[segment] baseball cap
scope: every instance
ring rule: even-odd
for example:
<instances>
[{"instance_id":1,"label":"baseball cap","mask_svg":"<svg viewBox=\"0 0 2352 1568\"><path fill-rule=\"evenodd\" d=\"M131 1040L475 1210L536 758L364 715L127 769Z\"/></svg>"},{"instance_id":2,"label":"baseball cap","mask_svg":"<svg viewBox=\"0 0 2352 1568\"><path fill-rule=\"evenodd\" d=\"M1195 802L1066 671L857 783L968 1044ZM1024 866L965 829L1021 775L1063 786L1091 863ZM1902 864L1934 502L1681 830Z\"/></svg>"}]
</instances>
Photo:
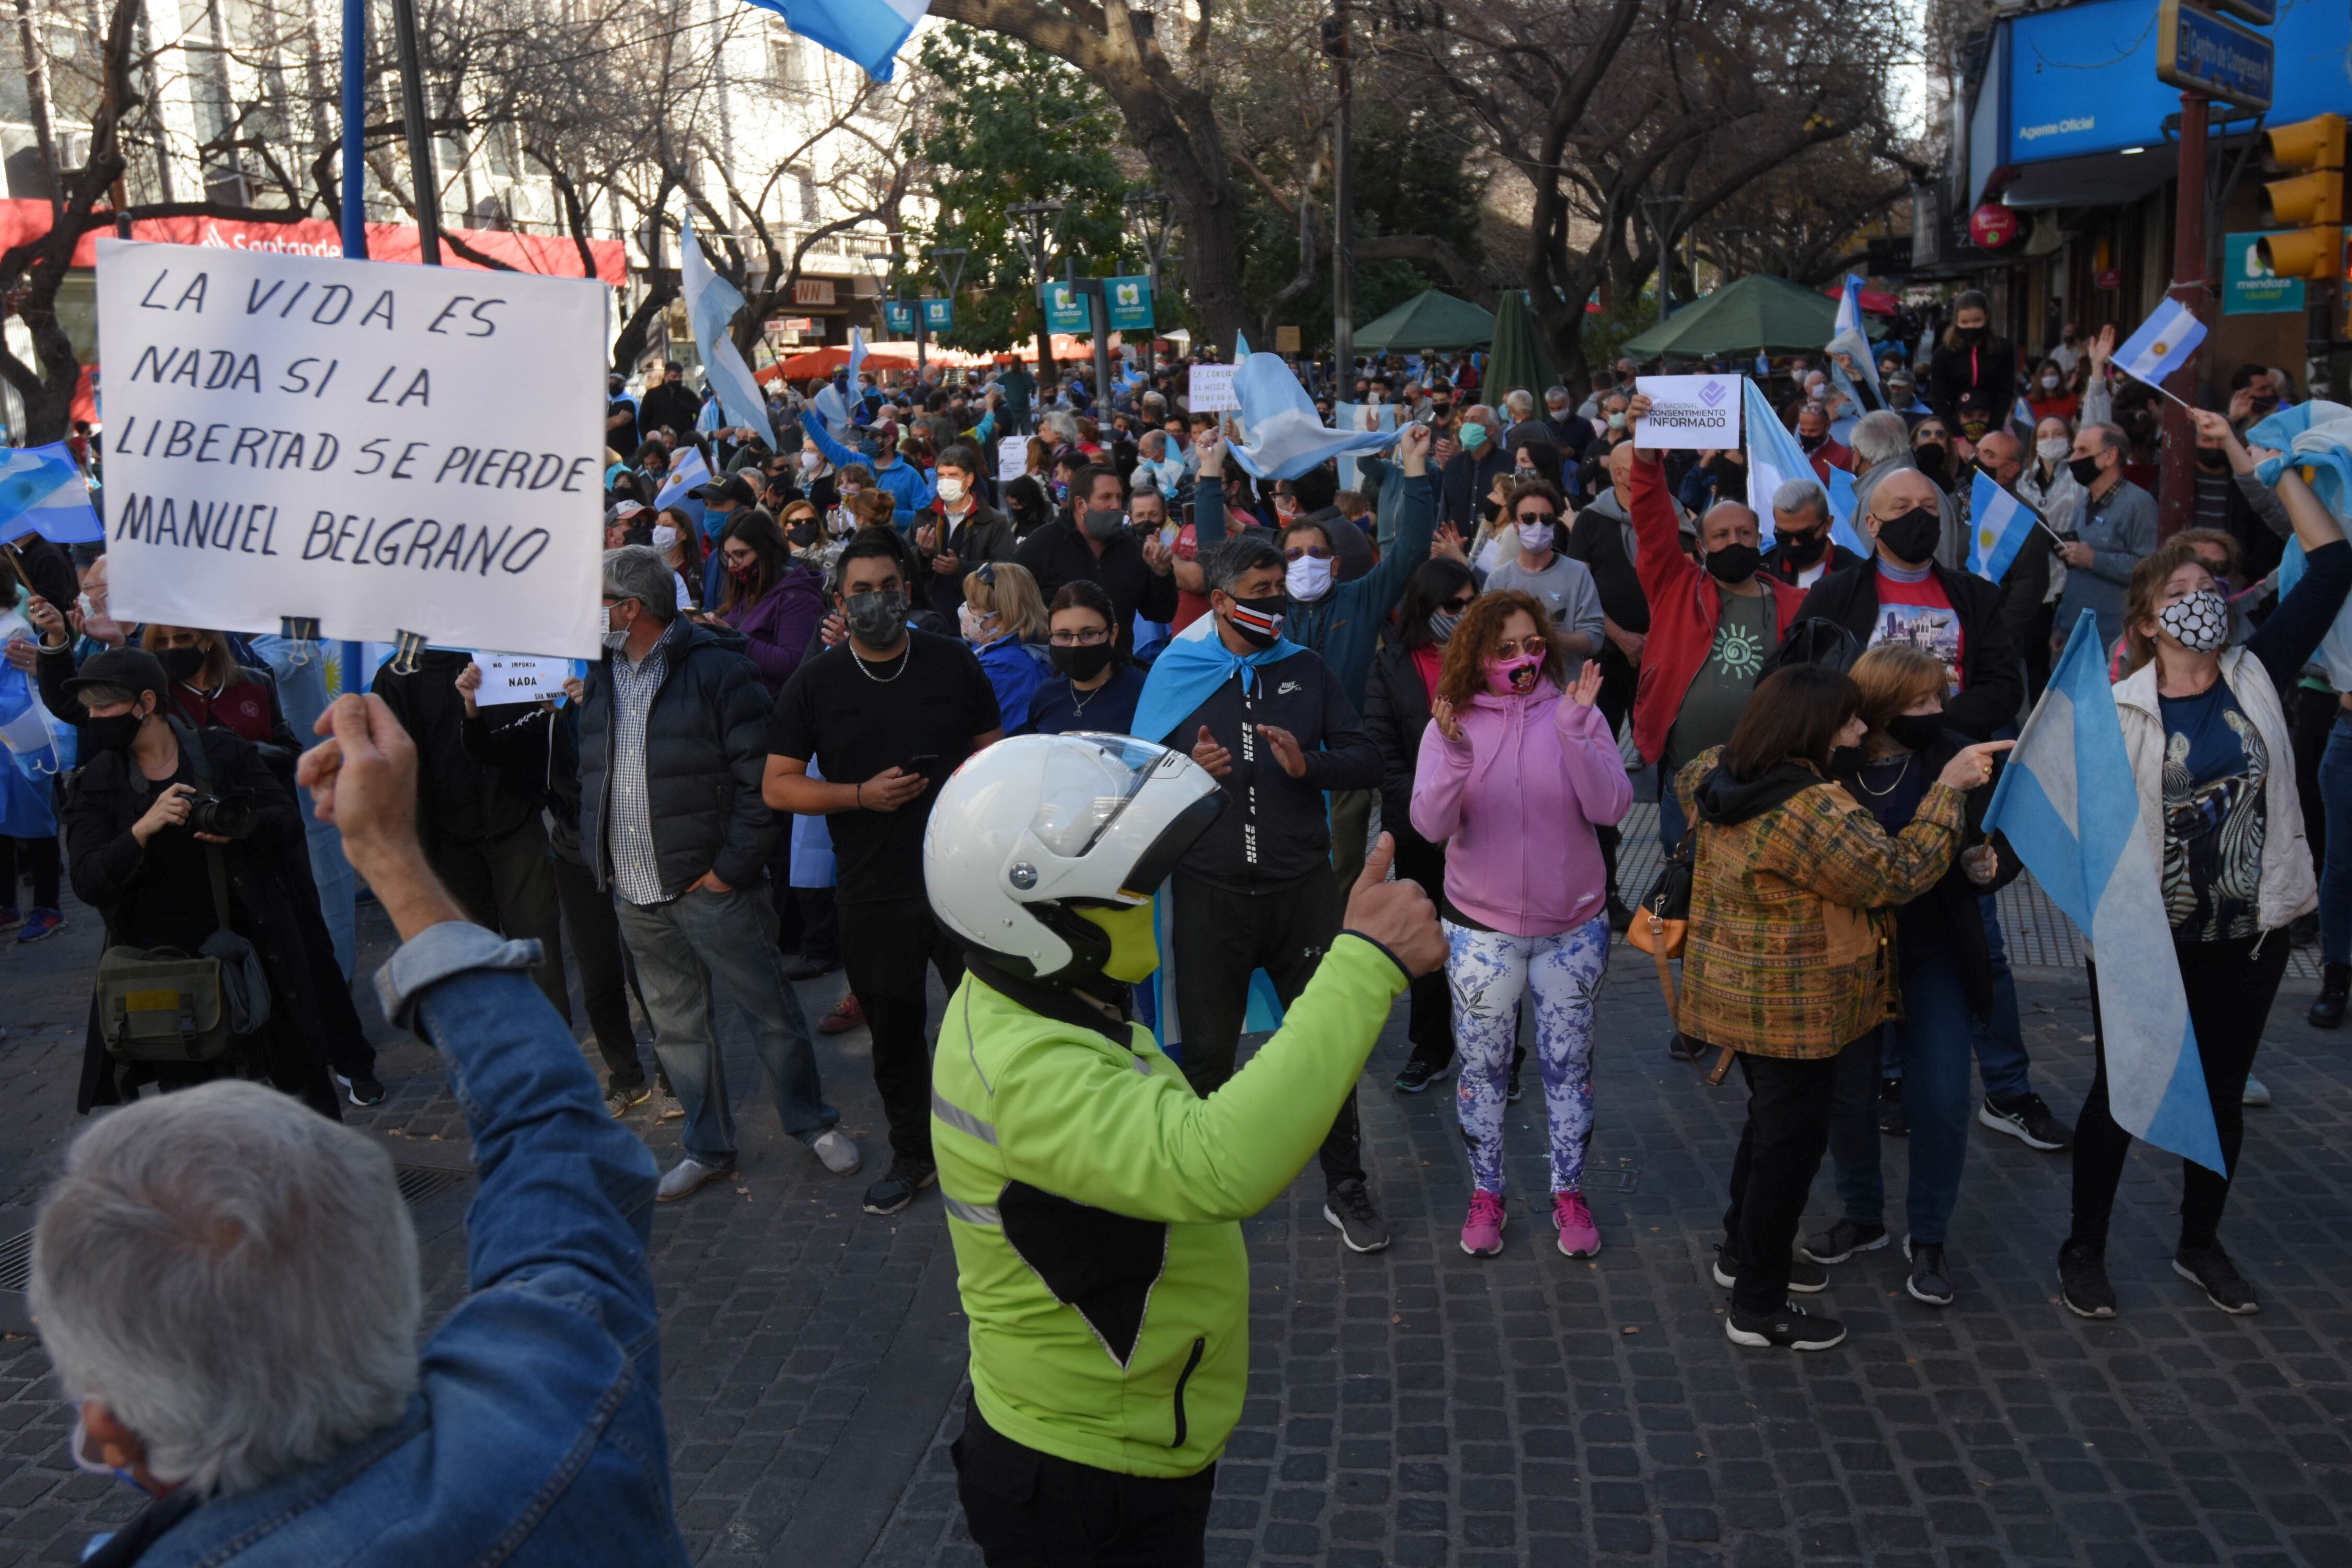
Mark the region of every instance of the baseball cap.
<instances>
[{"instance_id":1,"label":"baseball cap","mask_svg":"<svg viewBox=\"0 0 2352 1568\"><path fill-rule=\"evenodd\" d=\"M160 705L168 696L171 682L159 659L147 649L128 647L103 650L85 660L75 676L64 682L64 690L70 696L89 688L105 686L136 692L152 691L157 695Z\"/></svg>"},{"instance_id":2,"label":"baseball cap","mask_svg":"<svg viewBox=\"0 0 2352 1568\"><path fill-rule=\"evenodd\" d=\"M706 503L723 501L745 507L757 505L757 497L750 483L741 474L738 473L710 482L694 492L695 499Z\"/></svg>"}]
</instances>

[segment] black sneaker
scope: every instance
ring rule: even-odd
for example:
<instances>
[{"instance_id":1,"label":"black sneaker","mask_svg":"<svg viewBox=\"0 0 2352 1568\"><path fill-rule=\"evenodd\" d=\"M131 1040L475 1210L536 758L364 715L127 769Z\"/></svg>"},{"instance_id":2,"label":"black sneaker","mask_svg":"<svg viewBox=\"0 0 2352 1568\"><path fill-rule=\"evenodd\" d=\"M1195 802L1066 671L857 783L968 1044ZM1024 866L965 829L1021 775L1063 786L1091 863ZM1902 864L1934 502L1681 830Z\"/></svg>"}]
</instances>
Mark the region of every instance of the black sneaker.
<instances>
[{"instance_id":1,"label":"black sneaker","mask_svg":"<svg viewBox=\"0 0 2352 1568\"><path fill-rule=\"evenodd\" d=\"M653 1092L651 1085L643 1082L634 1085L612 1085L604 1092L604 1101L612 1116L616 1119L625 1115L627 1111L648 1100Z\"/></svg>"},{"instance_id":2,"label":"black sneaker","mask_svg":"<svg viewBox=\"0 0 2352 1568\"><path fill-rule=\"evenodd\" d=\"M862 1205L865 1213L879 1215L894 1215L907 1208L919 1191L937 1184L937 1169L930 1162L895 1155L886 1174L866 1190Z\"/></svg>"},{"instance_id":3,"label":"black sneaker","mask_svg":"<svg viewBox=\"0 0 2352 1568\"><path fill-rule=\"evenodd\" d=\"M1670 1032L1667 1043L1667 1051L1671 1059L1686 1062L1694 1060L1696 1055L1696 1048L1688 1039L1677 1031Z\"/></svg>"},{"instance_id":4,"label":"black sneaker","mask_svg":"<svg viewBox=\"0 0 2352 1568\"><path fill-rule=\"evenodd\" d=\"M2032 1148L2045 1152L2063 1151L2072 1147L2074 1131L2054 1116L2038 1094L2030 1093L2002 1105L1988 1097L1981 1104L1978 1115L1979 1122L1990 1129L2016 1138Z\"/></svg>"},{"instance_id":5,"label":"black sneaker","mask_svg":"<svg viewBox=\"0 0 2352 1568\"><path fill-rule=\"evenodd\" d=\"M2306 1022L2314 1027L2331 1029L2341 1026L2345 1018L2348 1002L2352 1002L2352 964L2324 963L2323 967L2323 984L2321 993L2311 1005L2306 1015Z\"/></svg>"},{"instance_id":6,"label":"black sneaker","mask_svg":"<svg viewBox=\"0 0 2352 1568\"><path fill-rule=\"evenodd\" d=\"M370 1073L362 1072L350 1077L338 1073L332 1075L337 1085L341 1089L352 1104L362 1108L373 1107L383 1103L386 1094L384 1087Z\"/></svg>"},{"instance_id":7,"label":"black sneaker","mask_svg":"<svg viewBox=\"0 0 2352 1568\"><path fill-rule=\"evenodd\" d=\"M1325 1221L1341 1232L1345 1247L1356 1253L1370 1253L1386 1249L1391 1244L1391 1236L1378 1215L1363 1182L1351 1178L1330 1187L1323 1211Z\"/></svg>"},{"instance_id":8,"label":"black sneaker","mask_svg":"<svg viewBox=\"0 0 2352 1568\"><path fill-rule=\"evenodd\" d=\"M1509 1071L1507 1089L1507 1103L1517 1103L1522 1097L1523 1091L1520 1065L1515 1062Z\"/></svg>"},{"instance_id":9,"label":"black sneaker","mask_svg":"<svg viewBox=\"0 0 2352 1568\"><path fill-rule=\"evenodd\" d=\"M1726 1316L1727 1337L1735 1344L1751 1348L1780 1348L1803 1352L1825 1350L1841 1342L1846 1334L1843 1324L1834 1319L1808 1313L1792 1301L1768 1314L1749 1314L1734 1306Z\"/></svg>"},{"instance_id":10,"label":"black sneaker","mask_svg":"<svg viewBox=\"0 0 2352 1568\"><path fill-rule=\"evenodd\" d=\"M1879 1111L1880 1129L1884 1136L1907 1137L1908 1130L1907 1114L1904 1107L1900 1080L1893 1078L1882 1080Z\"/></svg>"},{"instance_id":11,"label":"black sneaker","mask_svg":"<svg viewBox=\"0 0 2352 1568\"><path fill-rule=\"evenodd\" d=\"M1930 1306L1944 1307L1951 1305L1955 1295L1943 1244L1916 1244L1906 1236L1905 1252L1912 1266L1906 1281L1906 1289L1914 1299Z\"/></svg>"},{"instance_id":12,"label":"black sneaker","mask_svg":"<svg viewBox=\"0 0 2352 1568\"><path fill-rule=\"evenodd\" d=\"M782 973L787 980L796 984L814 980L841 967L841 962L837 957L830 959L803 955L794 957L784 963Z\"/></svg>"},{"instance_id":13,"label":"black sneaker","mask_svg":"<svg viewBox=\"0 0 2352 1568\"><path fill-rule=\"evenodd\" d=\"M1417 1095L1425 1091L1433 1084L1442 1081L1448 1074L1450 1067L1436 1067L1416 1057L1408 1060L1397 1076L1392 1086L1397 1092Z\"/></svg>"},{"instance_id":14,"label":"black sneaker","mask_svg":"<svg viewBox=\"0 0 2352 1568\"><path fill-rule=\"evenodd\" d=\"M2058 1262L2063 1303L2068 1310L2085 1319L2109 1320L2116 1316L2116 1298L2105 1270L2103 1249L2071 1240L2062 1246Z\"/></svg>"},{"instance_id":15,"label":"black sneaker","mask_svg":"<svg viewBox=\"0 0 2352 1568\"><path fill-rule=\"evenodd\" d=\"M1829 1278L1823 1268L1802 1257L1791 1257L1788 1289L1797 1293L1816 1294L1825 1290ZM1717 1246L1712 1269L1713 1279L1719 1287L1728 1289L1736 1287L1738 1266L1723 1247Z\"/></svg>"},{"instance_id":16,"label":"black sneaker","mask_svg":"<svg viewBox=\"0 0 2352 1568\"><path fill-rule=\"evenodd\" d=\"M2252 1288L2242 1277L2221 1246L2217 1243L2209 1247L2194 1248L2185 1246L2179 1249L2172 1263L2176 1274L2202 1287L2213 1305L2231 1315L2249 1315L2260 1311L2259 1300Z\"/></svg>"},{"instance_id":17,"label":"black sneaker","mask_svg":"<svg viewBox=\"0 0 2352 1568\"><path fill-rule=\"evenodd\" d=\"M1815 1264L1832 1265L1843 1262L1857 1253L1877 1250L1888 1245L1889 1234L1885 1226L1864 1226L1842 1217L1826 1231L1801 1244L1798 1249L1799 1255Z\"/></svg>"}]
</instances>

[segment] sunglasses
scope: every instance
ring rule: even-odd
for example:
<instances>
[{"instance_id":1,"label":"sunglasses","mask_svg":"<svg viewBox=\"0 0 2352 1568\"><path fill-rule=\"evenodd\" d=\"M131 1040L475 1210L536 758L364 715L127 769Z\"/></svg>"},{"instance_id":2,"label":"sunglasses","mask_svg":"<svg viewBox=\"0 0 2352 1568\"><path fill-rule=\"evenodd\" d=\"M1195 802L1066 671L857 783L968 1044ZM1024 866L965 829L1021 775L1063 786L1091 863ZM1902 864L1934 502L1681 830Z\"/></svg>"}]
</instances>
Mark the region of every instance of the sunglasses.
<instances>
[{"instance_id":1,"label":"sunglasses","mask_svg":"<svg viewBox=\"0 0 2352 1568\"><path fill-rule=\"evenodd\" d=\"M1559 513L1549 507L1538 510L1525 510L1517 513L1517 521L1522 523L1539 522L1549 523L1556 522Z\"/></svg>"},{"instance_id":2,"label":"sunglasses","mask_svg":"<svg viewBox=\"0 0 2352 1568\"><path fill-rule=\"evenodd\" d=\"M1475 602L1475 595L1462 595L1448 600L1440 607L1458 614L1466 611Z\"/></svg>"},{"instance_id":3,"label":"sunglasses","mask_svg":"<svg viewBox=\"0 0 2352 1568\"><path fill-rule=\"evenodd\" d=\"M1303 558L1323 560L1329 559L1334 552L1327 546L1307 546L1303 547L1291 547L1285 552L1285 560L1294 562Z\"/></svg>"}]
</instances>

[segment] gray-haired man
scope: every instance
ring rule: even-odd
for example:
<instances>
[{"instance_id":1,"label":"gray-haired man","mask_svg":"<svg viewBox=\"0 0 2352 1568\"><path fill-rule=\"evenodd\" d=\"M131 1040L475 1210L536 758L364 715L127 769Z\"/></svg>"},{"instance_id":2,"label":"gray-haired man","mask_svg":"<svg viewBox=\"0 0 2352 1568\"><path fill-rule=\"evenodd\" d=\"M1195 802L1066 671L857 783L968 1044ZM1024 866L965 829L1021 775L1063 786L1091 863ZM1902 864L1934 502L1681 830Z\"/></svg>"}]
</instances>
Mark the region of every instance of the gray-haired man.
<instances>
[{"instance_id":1,"label":"gray-haired man","mask_svg":"<svg viewBox=\"0 0 2352 1568\"><path fill-rule=\"evenodd\" d=\"M663 1067L686 1111L685 1158L660 1182L659 1199L673 1202L734 1171L737 1148L719 1047L710 1022L714 987L748 1014L784 1131L808 1144L835 1174L855 1173L860 1155L824 1097L803 1008L783 976L770 900L756 891L780 826L761 795L771 702L740 637L677 616L673 571L656 550L632 545L604 555L605 659L588 669L581 715L581 839L592 870L616 892L619 924L635 961Z\"/></svg>"},{"instance_id":2,"label":"gray-haired man","mask_svg":"<svg viewBox=\"0 0 2352 1568\"><path fill-rule=\"evenodd\" d=\"M1800 588L1809 588L1826 574L1858 563L1862 557L1831 539L1832 522L1827 494L1821 484L1809 477L1785 480L1771 497L1775 542L1762 556L1760 570L1780 581Z\"/></svg>"}]
</instances>

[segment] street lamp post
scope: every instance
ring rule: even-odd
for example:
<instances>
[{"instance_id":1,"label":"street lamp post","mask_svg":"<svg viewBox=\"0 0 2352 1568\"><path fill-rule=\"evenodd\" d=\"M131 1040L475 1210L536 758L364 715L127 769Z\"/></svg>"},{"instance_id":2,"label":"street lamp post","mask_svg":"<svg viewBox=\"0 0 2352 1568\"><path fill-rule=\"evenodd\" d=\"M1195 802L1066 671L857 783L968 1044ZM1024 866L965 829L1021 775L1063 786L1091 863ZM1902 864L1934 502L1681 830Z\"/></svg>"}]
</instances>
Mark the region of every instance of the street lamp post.
<instances>
[{"instance_id":1,"label":"street lamp post","mask_svg":"<svg viewBox=\"0 0 2352 1568\"><path fill-rule=\"evenodd\" d=\"M422 262L434 266L441 265L439 191L422 86L419 46L414 0L393 0L393 6L407 142L420 235Z\"/></svg>"},{"instance_id":2,"label":"street lamp post","mask_svg":"<svg viewBox=\"0 0 2352 1568\"><path fill-rule=\"evenodd\" d=\"M1008 216L1027 226L1026 245L1031 257L1035 297L1041 313L1037 339L1039 392L1055 380L1045 303L1046 268L1053 241L1057 240L1064 203L1048 200L1013 204L1007 208ZM1053 234L1049 239L1047 219L1053 220Z\"/></svg>"}]
</instances>

